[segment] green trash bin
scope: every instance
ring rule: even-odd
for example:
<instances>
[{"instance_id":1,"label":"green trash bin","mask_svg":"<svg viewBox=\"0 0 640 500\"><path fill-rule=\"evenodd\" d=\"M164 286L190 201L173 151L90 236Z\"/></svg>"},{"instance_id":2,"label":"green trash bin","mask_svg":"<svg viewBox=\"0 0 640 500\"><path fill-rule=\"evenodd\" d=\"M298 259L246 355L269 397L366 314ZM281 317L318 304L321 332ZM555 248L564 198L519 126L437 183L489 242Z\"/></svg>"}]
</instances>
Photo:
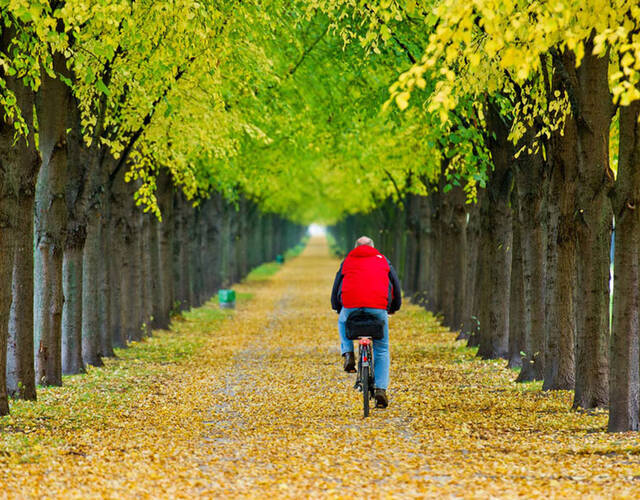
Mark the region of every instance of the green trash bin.
<instances>
[{"instance_id":1,"label":"green trash bin","mask_svg":"<svg viewBox=\"0 0 640 500\"><path fill-rule=\"evenodd\" d=\"M236 295L234 290L226 289L221 289L218 294L219 300L219 304L221 308L225 308L234 309L235 305Z\"/></svg>"},{"instance_id":2,"label":"green trash bin","mask_svg":"<svg viewBox=\"0 0 640 500\"><path fill-rule=\"evenodd\" d=\"M284 258L282 254L278 254L276 257L276 262L279 264L283 264L284 262Z\"/></svg>"}]
</instances>

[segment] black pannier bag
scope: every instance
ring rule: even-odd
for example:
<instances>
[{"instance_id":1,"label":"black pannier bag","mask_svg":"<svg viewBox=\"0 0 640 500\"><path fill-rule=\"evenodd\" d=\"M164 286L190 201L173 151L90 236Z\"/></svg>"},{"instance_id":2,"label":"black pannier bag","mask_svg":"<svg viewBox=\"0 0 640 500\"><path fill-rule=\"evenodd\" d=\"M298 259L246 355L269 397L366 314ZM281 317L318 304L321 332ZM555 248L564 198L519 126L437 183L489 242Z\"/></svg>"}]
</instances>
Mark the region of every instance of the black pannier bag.
<instances>
[{"instance_id":1,"label":"black pannier bag","mask_svg":"<svg viewBox=\"0 0 640 500\"><path fill-rule=\"evenodd\" d=\"M384 321L369 313L362 309L358 309L352 312L351 312L346 321L346 335L348 339L355 340L361 337L370 337L376 340L382 339L384 335Z\"/></svg>"}]
</instances>

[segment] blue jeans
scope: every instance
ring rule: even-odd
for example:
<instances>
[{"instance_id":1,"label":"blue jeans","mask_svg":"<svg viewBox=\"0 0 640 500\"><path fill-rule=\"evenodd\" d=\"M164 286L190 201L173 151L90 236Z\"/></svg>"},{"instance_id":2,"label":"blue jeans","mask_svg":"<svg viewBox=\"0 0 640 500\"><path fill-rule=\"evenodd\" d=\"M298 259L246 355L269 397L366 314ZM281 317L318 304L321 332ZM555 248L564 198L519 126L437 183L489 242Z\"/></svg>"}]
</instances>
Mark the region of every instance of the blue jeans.
<instances>
[{"instance_id":1,"label":"blue jeans","mask_svg":"<svg viewBox=\"0 0 640 500\"><path fill-rule=\"evenodd\" d=\"M390 365L389 346L389 340L388 317L386 309L364 308L365 311L375 316L384 321L384 335L382 339L378 340L373 340L374 364L375 374L375 384L376 388L387 389L389 382L389 369ZM338 320L338 327L340 335L342 354L354 351L353 346L353 341L346 338L346 321L349 314L356 309L352 308L342 308Z\"/></svg>"}]
</instances>

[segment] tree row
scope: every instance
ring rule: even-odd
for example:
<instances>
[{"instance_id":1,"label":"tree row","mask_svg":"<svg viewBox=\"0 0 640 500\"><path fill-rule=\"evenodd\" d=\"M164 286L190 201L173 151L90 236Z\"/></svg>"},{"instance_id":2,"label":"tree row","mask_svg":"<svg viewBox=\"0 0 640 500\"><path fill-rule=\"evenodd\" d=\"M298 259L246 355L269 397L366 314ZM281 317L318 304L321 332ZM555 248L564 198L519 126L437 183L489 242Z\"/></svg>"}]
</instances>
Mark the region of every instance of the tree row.
<instances>
[{"instance_id":1,"label":"tree row","mask_svg":"<svg viewBox=\"0 0 640 500\"><path fill-rule=\"evenodd\" d=\"M201 305L220 289L239 281L260 263L273 260L300 240L305 229L276 215L262 213L256 204L242 198L233 203L216 193L194 206L164 175L159 178L159 201L163 215L162 221L136 207L133 196L135 185L125 183L122 177L115 178L99 214L81 231L50 220L55 205L43 198L47 190L39 187L35 193L35 211L25 212L12 259L2 257L0 265L9 278L7 284L10 294L3 304L0 329L9 332L0 345L0 380L0 407L3 415L9 411L8 396L35 400L37 385L62 385L62 375L82 373L87 365L102 366L102 358L114 356L114 347L122 348L151 334L152 329L168 329L172 314Z\"/></svg>"},{"instance_id":2,"label":"tree row","mask_svg":"<svg viewBox=\"0 0 640 500\"><path fill-rule=\"evenodd\" d=\"M430 310L442 314L444 324L460 332L484 359L505 358L511 367L520 369L518 381L543 380L543 389L574 389L574 408L610 407L609 430L638 430L638 326L640 282L638 278L638 216L636 205L640 191L640 137L637 132L639 104L620 110L618 167L615 179L608 169L609 136L612 114L607 98L606 61L593 57L590 79L575 79L590 88L579 88L581 116L570 116L564 129L553 134L546 144L546 156L539 152L516 155L518 147L508 139L508 129L503 119L487 120L494 127L487 136L492 162L485 188L478 188L477 201L470 203L462 185L446 177L445 165L437 182L422 179L431 194L424 196L407 191L389 199L367 215L351 215L333 229L341 248L349 248L358 234L371 233L398 268L407 294Z\"/></svg>"}]
</instances>

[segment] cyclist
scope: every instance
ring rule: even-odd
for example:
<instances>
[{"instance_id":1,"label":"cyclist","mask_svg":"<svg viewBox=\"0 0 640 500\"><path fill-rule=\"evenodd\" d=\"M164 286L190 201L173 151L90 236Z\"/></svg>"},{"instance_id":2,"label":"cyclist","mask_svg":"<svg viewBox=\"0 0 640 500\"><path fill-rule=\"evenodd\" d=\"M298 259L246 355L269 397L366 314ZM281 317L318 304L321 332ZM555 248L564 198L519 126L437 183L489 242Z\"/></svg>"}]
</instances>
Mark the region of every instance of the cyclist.
<instances>
[{"instance_id":1,"label":"cyclist","mask_svg":"<svg viewBox=\"0 0 640 500\"><path fill-rule=\"evenodd\" d=\"M392 314L401 308L401 286L397 275L389 260L374 248L373 240L365 235L356 240L355 248L344 259L336 275L332 291L331 302L332 308L339 313L338 324L341 343L341 351L344 358L344 371L355 372L355 358L353 348L353 342L347 339L345 324L348 316L354 310L360 308L384 321L384 338L373 342L375 373L375 398L377 407L385 408L389 405L386 391L389 381L389 346L388 313Z\"/></svg>"}]
</instances>

